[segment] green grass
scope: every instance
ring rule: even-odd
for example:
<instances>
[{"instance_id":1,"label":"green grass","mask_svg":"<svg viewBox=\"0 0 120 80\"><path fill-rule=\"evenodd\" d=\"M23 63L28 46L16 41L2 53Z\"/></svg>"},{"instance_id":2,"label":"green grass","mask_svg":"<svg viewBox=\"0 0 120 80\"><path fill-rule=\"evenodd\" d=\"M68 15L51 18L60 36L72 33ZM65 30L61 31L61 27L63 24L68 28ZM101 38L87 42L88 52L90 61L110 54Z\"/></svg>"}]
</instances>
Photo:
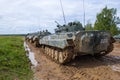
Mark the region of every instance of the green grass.
<instances>
[{"instance_id":1,"label":"green grass","mask_svg":"<svg viewBox=\"0 0 120 80\"><path fill-rule=\"evenodd\" d=\"M27 57L26 56L23 44L23 40L24 41L22 37L16 36L0 36L0 80L17 80L15 79L20 80L28 80L32 79L32 76L33 74L30 68L30 63Z\"/></svg>"}]
</instances>

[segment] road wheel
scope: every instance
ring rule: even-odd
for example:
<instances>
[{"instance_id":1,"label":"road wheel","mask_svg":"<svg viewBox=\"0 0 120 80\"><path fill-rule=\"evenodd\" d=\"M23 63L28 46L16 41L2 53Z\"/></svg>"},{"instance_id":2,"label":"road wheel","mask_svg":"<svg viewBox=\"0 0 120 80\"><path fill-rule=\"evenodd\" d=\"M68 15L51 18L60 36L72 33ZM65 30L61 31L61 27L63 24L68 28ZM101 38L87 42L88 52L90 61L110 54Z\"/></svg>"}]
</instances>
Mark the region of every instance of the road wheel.
<instances>
[{"instance_id":1,"label":"road wheel","mask_svg":"<svg viewBox=\"0 0 120 80\"><path fill-rule=\"evenodd\" d=\"M59 63L62 63L60 64L64 63L65 57L63 54L63 52L59 52Z\"/></svg>"},{"instance_id":2,"label":"road wheel","mask_svg":"<svg viewBox=\"0 0 120 80\"><path fill-rule=\"evenodd\" d=\"M52 52L51 56L53 60L55 54L53 53L55 53L53 48L51 54Z\"/></svg>"},{"instance_id":3,"label":"road wheel","mask_svg":"<svg viewBox=\"0 0 120 80\"><path fill-rule=\"evenodd\" d=\"M58 52L59 51L55 50L55 59L57 62L58 58Z\"/></svg>"}]
</instances>

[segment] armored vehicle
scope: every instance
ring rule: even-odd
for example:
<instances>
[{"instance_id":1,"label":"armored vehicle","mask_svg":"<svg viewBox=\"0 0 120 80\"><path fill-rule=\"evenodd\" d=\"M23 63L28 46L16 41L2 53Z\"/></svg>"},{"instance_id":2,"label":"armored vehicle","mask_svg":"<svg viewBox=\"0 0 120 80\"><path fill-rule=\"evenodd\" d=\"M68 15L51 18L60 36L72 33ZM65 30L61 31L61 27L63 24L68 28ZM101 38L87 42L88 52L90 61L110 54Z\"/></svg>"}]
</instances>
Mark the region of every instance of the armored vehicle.
<instances>
[{"instance_id":1,"label":"armored vehicle","mask_svg":"<svg viewBox=\"0 0 120 80\"><path fill-rule=\"evenodd\" d=\"M39 40L45 36L52 34L47 30L45 32L44 30L42 31L37 32L37 33L33 38L32 40L35 46L38 47L39 47Z\"/></svg>"},{"instance_id":2,"label":"armored vehicle","mask_svg":"<svg viewBox=\"0 0 120 80\"><path fill-rule=\"evenodd\" d=\"M29 33L25 36L25 40L26 40L31 43L33 43L33 39L35 35L37 35L36 31L35 33Z\"/></svg>"},{"instance_id":3,"label":"armored vehicle","mask_svg":"<svg viewBox=\"0 0 120 80\"><path fill-rule=\"evenodd\" d=\"M85 31L80 22L71 22L67 24L62 26L58 24L56 29L55 30L55 34L47 35L49 36L44 36L43 38L39 39L39 43L42 47L47 55L57 62L61 64L63 64L70 61L70 60L75 58L76 56L83 55L91 54L92 55L97 55L102 56L107 54L113 50L113 44L112 37L110 33L106 31Z\"/></svg>"},{"instance_id":4,"label":"armored vehicle","mask_svg":"<svg viewBox=\"0 0 120 80\"><path fill-rule=\"evenodd\" d=\"M26 41L30 41L32 39L33 35L32 33L28 33L25 37L25 38Z\"/></svg>"},{"instance_id":5,"label":"armored vehicle","mask_svg":"<svg viewBox=\"0 0 120 80\"><path fill-rule=\"evenodd\" d=\"M112 37L114 38L116 42L120 42L120 34L116 35Z\"/></svg>"},{"instance_id":6,"label":"armored vehicle","mask_svg":"<svg viewBox=\"0 0 120 80\"><path fill-rule=\"evenodd\" d=\"M45 30L42 31L35 32L33 33L29 33L25 36L25 40L31 43L33 43L37 48L39 45L39 40L45 36L50 35L52 33L48 32L48 30L43 31Z\"/></svg>"}]
</instances>

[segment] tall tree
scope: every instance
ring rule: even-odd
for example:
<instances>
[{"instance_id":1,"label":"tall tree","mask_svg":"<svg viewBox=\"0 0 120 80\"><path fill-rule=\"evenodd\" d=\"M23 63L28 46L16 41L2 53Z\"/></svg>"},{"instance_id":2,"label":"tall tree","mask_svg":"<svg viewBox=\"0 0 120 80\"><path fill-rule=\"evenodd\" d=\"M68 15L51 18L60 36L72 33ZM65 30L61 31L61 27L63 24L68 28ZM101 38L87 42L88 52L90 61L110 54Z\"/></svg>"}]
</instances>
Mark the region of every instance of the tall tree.
<instances>
[{"instance_id":1,"label":"tall tree","mask_svg":"<svg viewBox=\"0 0 120 80\"><path fill-rule=\"evenodd\" d=\"M118 29L118 33L120 34L120 26Z\"/></svg>"},{"instance_id":2,"label":"tall tree","mask_svg":"<svg viewBox=\"0 0 120 80\"><path fill-rule=\"evenodd\" d=\"M116 15L117 10L113 8L109 9L108 10L107 6L104 8L103 8L102 12L98 14L97 15L97 19L94 25L94 29L97 30L105 30L110 31L112 35L114 35L118 33L117 23L118 24L120 24L120 18L116 16L118 15Z\"/></svg>"}]
</instances>

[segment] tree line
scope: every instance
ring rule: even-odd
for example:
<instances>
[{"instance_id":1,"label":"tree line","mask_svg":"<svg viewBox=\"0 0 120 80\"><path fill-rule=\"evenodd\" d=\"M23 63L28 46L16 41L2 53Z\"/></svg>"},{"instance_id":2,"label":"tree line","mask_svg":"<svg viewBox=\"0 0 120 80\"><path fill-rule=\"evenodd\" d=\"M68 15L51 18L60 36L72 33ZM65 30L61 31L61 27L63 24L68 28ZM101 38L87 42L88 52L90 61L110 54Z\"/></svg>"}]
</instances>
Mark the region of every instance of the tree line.
<instances>
[{"instance_id":1,"label":"tree line","mask_svg":"<svg viewBox=\"0 0 120 80\"><path fill-rule=\"evenodd\" d=\"M93 26L92 23L88 21L86 25L85 26L85 30L103 30L111 32L112 35L120 34L120 27L119 29L118 24L120 24L120 19L117 15L117 9L113 8L109 8L111 9L107 8L107 6L104 8L103 8L101 12L96 15L96 20Z\"/></svg>"}]
</instances>

